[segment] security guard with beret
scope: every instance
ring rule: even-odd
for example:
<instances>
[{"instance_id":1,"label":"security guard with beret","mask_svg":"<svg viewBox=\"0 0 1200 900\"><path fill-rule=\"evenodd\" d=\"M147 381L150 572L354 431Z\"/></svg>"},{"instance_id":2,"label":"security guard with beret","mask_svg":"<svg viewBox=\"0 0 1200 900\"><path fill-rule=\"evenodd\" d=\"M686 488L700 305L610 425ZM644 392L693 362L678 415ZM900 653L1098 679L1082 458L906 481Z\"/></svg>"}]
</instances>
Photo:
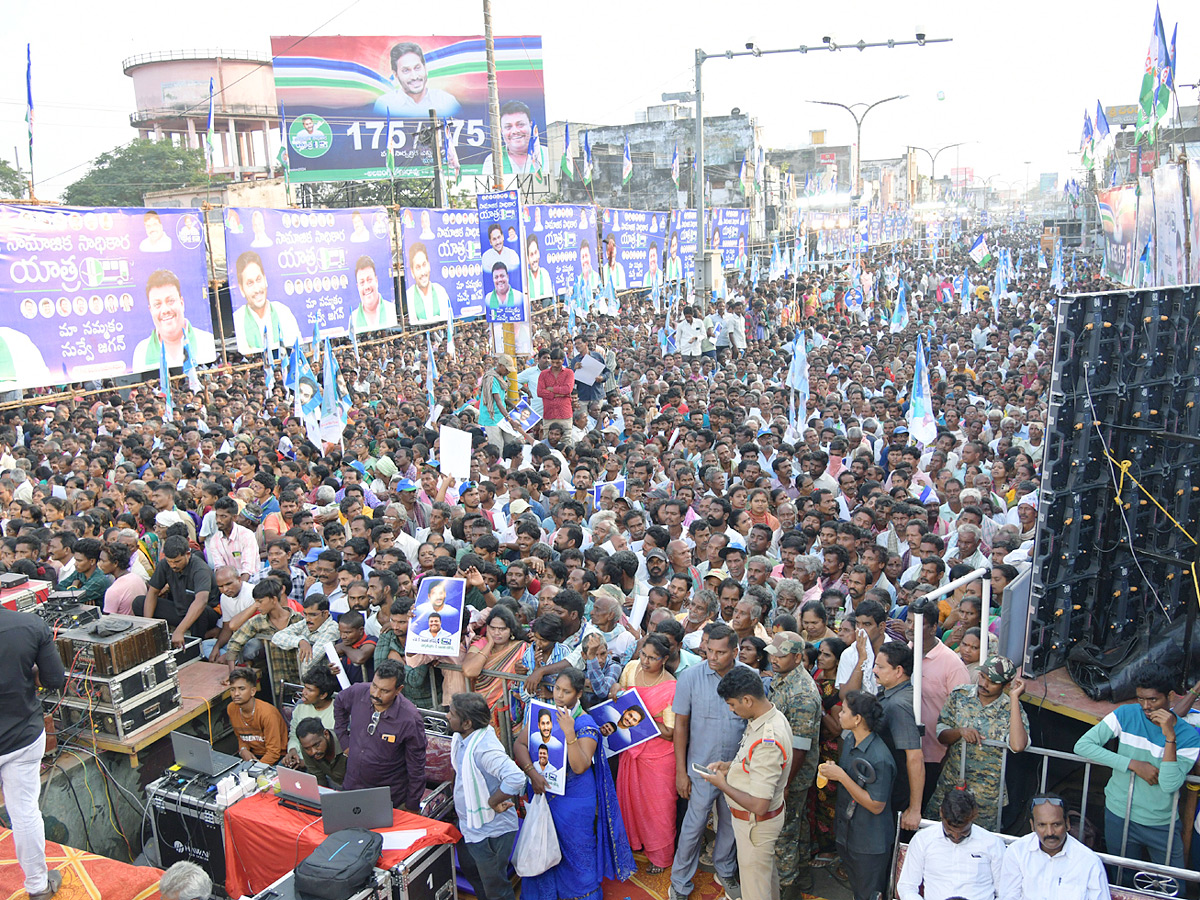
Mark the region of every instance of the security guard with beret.
<instances>
[{"instance_id":1,"label":"security guard with beret","mask_svg":"<svg viewBox=\"0 0 1200 900\"><path fill-rule=\"evenodd\" d=\"M793 734L787 717L768 700L759 674L748 667L737 666L725 675L717 686L718 694L735 714L746 721L746 728L734 761L710 764L710 773L702 776L726 795L733 821L743 900L780 900L780 884L774 846L784 824L784 799L792 760Z\"/></svg>"}]
</instances>

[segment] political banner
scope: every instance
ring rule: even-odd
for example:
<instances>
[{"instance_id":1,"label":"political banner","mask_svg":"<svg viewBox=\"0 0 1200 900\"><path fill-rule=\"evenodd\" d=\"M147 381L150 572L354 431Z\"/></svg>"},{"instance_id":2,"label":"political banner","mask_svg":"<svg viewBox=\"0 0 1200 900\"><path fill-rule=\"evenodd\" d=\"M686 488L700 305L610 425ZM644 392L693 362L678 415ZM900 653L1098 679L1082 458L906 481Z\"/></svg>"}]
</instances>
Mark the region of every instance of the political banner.
<instances>
[{"instance_id":1,"label":"political banner","mask_svg":"<svg viewBox=\"0 0 1200 900\"><path fill-rule=\"evenodd\" d=\"M1154 197L1153 208L1156 221L1154 248L1156 275L1153 283L1157 286L1178 286L1188 283L1185 246L1186 230L1182 176L1182 167L1175 164L1162 164L1153 170Z\"/></svg>"},{"instance_id":2,"label":"political banner","mask_svg":"<svg viewBox=\"0 0 1200 900\"><path fill-rule=\"evenodd\" d=\"M451 312L456 320L481 315L483 311L483 286L481 272L478 215L475 210L404 208L399 211L406 283L405 307L407 325L416 327L447 321Z\"/></svg>"},{"instance_id":3,"label":"political banner","mask_svg":"<svg viewBox=\"0 0 1200 900\"><path fill-rule=\"evenodd\" d=\"M390 152L399 177L430 177L434 168L434 148L426 130L432 109L445 122L454 154L446 153L444 160L451 165L455 155L464 175L491 172L490 129L485 42L482 36L375 36L311 35L303 37L277 36L271 38L276 101L289 115L285 127L291 181L304 182L390 178L387 156ZM546 171L545 148L530 153L534 126L546 134L541 36L496 36L494 41L505 176Z\"/></svg>"},{"instance_id":4,"label":"political banner","mask_svg":"<svg viewBox=\"0 0 1200 900\"><path fill-rule=\"evenodd\" d=\"M164 345L169 367L182 367L186 346L192 361L199 364L214 362L216 353L207 288L208 281L202 221L194 211L129 208L77 208L0 205L0 289L9 311L0 323L0 391L96 379L158 369Z\"/></svg>"},{"instance_id":5,"label":"political banner","mask_svg":"<svg viewBox=\"0 0 1200 900\"><path fill-rule=\"evenodd\" d=\"M610 758L626 750L658 737L660 733L648 708L635 687L621 692L616 698L595 705L588 711L597 723L604 741L606 757Z\"/></svg>"},{"instance_id":6,"label":"political banner","mask_svg":"<svg viewBox=\"0 0 1200 900\"><path fill-rule=\"evenodd\" d=\"M1136 226L1133 250L1133 279L1129 286L1138 287L1149 286L1153 283L1154 252L1150 244L1153 232L1154 223L1153 178L1149 174L1138 177L1138 191L1142 201L1137 205ZM1150 250L1147 261L1151 271L1148 276L1144 271L1143 259L1149 246Z\"/></svg>"},{"instance_id":7,"label":"political banner","mask_svg":"<svg viewBox=\"0 0 1200 900\"><path fill-rule=\"evenodd\" d=\"M749 210L741 208L716 208L711 211L711 229L714 248L721 252L722 267L726 271L746 272L750 266L746 250L749 236Z\"/></svg>"},{"instance_id":8,"label":"political banner","mask_svg":"<svg viewBox=\"0 0 1200 900\"><path fill-rule=\"evenodd\" d=\"M669 212L661 212L604 208L601 215L601 234L606 247L611 236L615 250L615 272L618 282L623 277L626 288L651 288L663 285L664 275L662 265L663 253L668 236Z\"/></svg>"},{"instance_id":9,"label":"political banner","mask_svg":"<svg viewBox=\"0 0 1200 900\"><path fill-rule=\"evenodd\" d=\"M479 225L479 242L483 251L481 256L485 314L488 322L500 323L528 321L527 301L523 292L524 283L520 251L522 244L520 236L521 226L520 201L516 190L480 194L476 196Z\"/></svg>"},{"instance_id":10,"label":"political banner","mask_svg":"<svg viewBox=\"0 0 1200 900\"><path fill-rule=\"evenodd\" d=\"M693 275L698 233L696 209L684 209L671 211L668 257L665 265L667 282L676 280L677 274L686 283Z\"/></svg>"},{"instance_id":11,"label":"political banner","mask_svg":"<svg viewBox=\"0 0 1200 900\"><path fill-rule=\"evenodd\" d=\"M237 350L243 354L262 353L264 346L290 348L297 338L307 344L317 335L336 337L353 331L357 334L397 326L389 217L383 208L331 210L291 210L231 207L225 211L225 236Z\"/></svg>"},{"instance_id":12,"label":"political banner","mask_svg":"<svg viewBox=\"0 0 1200 900\"><path fill-rule=\"evenodd\" d=\"M536 204L522 207L525 226L524 238L526 294L533 301L571 294L582 271L581 259L586 245L590 269L592 261L592 250L596 242L596 217L594 207L566 204Z\"/></svg>"},{"instance_id":13,"label":"political banner","mask_svg":"<svg viewBox=\"0 0 1200 900\"><path fill-rule=\"evenodd\" d=\"M1189 267L1189 283L1200 283L1200 160L1190 159L1188 165L1190 241L1191 255Z\"/></svg>"}]
</instances>

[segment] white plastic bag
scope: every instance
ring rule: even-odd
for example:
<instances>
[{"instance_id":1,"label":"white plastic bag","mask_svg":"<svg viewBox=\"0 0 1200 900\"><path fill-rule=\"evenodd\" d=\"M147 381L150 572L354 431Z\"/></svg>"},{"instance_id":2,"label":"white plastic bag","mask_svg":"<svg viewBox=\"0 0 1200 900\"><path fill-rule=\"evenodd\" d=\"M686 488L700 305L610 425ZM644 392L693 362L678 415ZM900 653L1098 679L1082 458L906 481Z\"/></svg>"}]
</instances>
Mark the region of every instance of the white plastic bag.
<instances>
[{"instance_id":1,"label":"white plastic bag","mask_svg":"<svg viewBox=\"0 0 1200 900\"><path fill-rule=\"evenodd\" d=\"M524 821L518 836L512 860L515 871L521 877L536 876L548 871L561 861L561 851L547 799L544 794L535 794L527 807Z\"/></svg>"}]
</instances>

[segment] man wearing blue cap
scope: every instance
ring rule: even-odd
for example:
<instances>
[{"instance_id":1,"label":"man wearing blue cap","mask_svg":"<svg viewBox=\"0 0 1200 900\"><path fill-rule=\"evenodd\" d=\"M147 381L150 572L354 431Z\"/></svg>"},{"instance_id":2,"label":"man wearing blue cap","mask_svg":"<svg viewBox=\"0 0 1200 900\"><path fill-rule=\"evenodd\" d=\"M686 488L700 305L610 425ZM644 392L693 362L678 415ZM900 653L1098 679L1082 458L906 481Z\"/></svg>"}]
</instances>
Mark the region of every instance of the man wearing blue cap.
<instances>
[{"instance_id":1,"label":"man wearing blue cap","mask_svg":"<svg viewBox=\"0 0 1200 900\"><path fill-rule=\"evenodd\" d=\"M428 528L432 507L418 500L418 485L410 479L404 478L397 482L393 489L396 493L402 506L407 514L407 520L402 529L413 537L419 529Z\"/></svg>"}]
</instances>

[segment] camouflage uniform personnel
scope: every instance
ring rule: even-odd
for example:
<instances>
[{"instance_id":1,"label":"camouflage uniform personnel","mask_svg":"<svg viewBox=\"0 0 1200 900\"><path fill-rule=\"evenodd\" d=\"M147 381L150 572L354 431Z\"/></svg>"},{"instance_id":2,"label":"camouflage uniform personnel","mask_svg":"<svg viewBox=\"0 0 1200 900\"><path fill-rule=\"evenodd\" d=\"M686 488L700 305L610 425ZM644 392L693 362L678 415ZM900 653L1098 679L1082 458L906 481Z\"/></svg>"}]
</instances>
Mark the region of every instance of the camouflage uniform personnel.
<instances>
[{"instance_id":1,"label":"camouflage uniform personnel","mask_svg":"<svg viewBox=\"0 0 1200 900\"><path fill-rule=\"evenodd\" d=\"M775 846L776 861L779 872L781 890L785 895L797 889L810 889L812 881L810 866L812 858L810 824L806 812L808 791L813 784L820 759L820 726L823 709L820 691L802 663L790 672L773 677L768 698L787 718L792 729L794 750L805 753L803 764L788 785L783 827ZM804 644L797 637L778 640L767 650L774 655L802 652Z\"/></svg>"},{"instance_id":2,"label":"camouflage uniform personnel","mask_svg":"<svg viewBox=\"0 0 1200 900\"><path fill-rule=\"evenodd\" d=\"M960 685L952 690L939 716L937 730L972 728L977 729L984 740L1008 742L1010 729L1010 705L1007 695L1003 693L988 705L979 702L977 685ZM965 786L973 791L979 807L978 822L981 827L995 829L999 807L1003 806L1001 770L1006 749L967 743L966 748L966 769ZM939 818L941 801L947 791L964 784L960 779L963 740L949 747L936 788L925 809L926 818ZM1027 733L1029 727L1027 715L1022 707L1021 718Z\"/></svg>"}]
</instances>

